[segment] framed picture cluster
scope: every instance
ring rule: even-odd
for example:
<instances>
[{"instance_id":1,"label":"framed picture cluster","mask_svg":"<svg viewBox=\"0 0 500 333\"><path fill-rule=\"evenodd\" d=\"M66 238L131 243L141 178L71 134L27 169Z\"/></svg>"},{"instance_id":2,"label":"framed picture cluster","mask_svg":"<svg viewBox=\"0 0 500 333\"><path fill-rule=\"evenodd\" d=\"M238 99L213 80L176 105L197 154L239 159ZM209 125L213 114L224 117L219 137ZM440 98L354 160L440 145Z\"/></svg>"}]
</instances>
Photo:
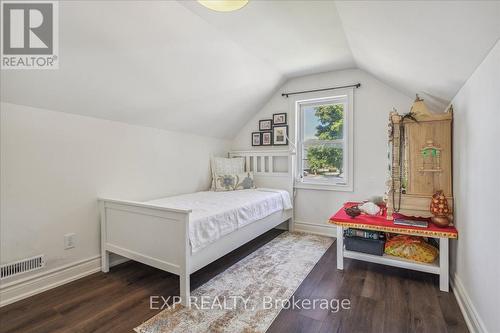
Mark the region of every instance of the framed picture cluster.
<instances>
[{"instance_id":1,"label":"framed picture cluster","mask_svg":"<svg viewBox=\"0 0 500 333\"><path fill-rule=\"evenodd\" d=\"M283 145L288 145L288 136L287 113L277 113L273 115L272 119L267 119L259 120L259 132L252 132L252 146L260 146Z\"/></svg>"}]
</instances>

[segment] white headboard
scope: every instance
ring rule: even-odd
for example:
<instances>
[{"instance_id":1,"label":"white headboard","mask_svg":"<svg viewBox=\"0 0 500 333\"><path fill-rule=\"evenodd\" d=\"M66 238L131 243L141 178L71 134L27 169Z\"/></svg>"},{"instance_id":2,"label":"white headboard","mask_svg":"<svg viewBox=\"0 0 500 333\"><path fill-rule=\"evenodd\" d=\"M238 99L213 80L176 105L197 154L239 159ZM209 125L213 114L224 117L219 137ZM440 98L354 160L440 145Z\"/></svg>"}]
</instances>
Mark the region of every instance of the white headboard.
<instances>
[{"instance_id":1,"label":"white headboard","mask_svg":"<svg viewBox=\"0 0 500 333\"><path fill-rule=\"evenodd\" d=\"M289 191L292 199L293 197L294 173L294 155L288 150L265 150L261 151L255 150L249 151L232 151L228 153L229 157L241 157L245 158L245 171L250 171L254 173L255 182L257 187L262 187L282 189Z\"/></svg>"}]
</instances>

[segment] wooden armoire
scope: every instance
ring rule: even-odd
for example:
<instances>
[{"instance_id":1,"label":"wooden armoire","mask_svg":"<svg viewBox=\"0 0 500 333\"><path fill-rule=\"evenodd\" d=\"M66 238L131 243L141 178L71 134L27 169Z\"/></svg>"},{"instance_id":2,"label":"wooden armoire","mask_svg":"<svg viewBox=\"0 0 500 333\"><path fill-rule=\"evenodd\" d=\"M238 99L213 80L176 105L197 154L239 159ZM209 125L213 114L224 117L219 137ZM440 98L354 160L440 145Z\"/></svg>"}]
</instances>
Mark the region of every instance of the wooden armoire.
<instances>
[{"instance_id":1,"label":"wooden armoire","mask_svg":"<svg viewBox=\"0 0 500 333\"><path fill-rule=\"evenodd\" d=\"M395 112L390 113L389 126L389 175L387 185L387 219L393 219L393 213L398 212L404 215L426 217L432 216L429 210L432 195L438 190L442 190L447 198L451 213L453 209L452 172L452 124L453 114L451 106L446 113L430 113L421 99L418 96L409 113L403 116Z\"/></svg>"}]
</instances>

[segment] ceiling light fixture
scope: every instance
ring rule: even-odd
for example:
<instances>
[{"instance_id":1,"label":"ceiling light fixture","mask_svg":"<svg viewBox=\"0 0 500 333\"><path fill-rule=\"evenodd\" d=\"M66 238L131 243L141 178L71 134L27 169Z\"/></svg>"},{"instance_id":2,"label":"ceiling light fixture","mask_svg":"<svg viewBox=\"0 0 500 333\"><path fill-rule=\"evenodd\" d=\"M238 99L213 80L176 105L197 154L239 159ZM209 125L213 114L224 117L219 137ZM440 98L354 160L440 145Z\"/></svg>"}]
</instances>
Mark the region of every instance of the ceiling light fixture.
<instances>
[{"instance_id":1,"label":"ceiling light fixture","mask_svg":"<svg viewBox=\"0 0 500 333\"><path fill-rule=\"evenodd\" d=\"M236 11L242 8L247 4L249 0L198 0L199 3L205 7L215 11L224 12Z\"/></svg>"}]
</instances>

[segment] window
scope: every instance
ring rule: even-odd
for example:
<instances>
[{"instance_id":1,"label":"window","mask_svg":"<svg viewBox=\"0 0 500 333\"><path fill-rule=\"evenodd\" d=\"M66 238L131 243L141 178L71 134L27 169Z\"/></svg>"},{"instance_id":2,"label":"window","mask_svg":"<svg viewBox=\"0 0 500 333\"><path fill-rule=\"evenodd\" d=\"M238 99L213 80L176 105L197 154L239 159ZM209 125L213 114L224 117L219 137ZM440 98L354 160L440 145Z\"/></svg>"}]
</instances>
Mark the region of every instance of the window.
<instances>
[{"instance_id":1,"label":"window","mask_svg":"<svg viewBox=\"0 0 500 333\"><path fill-rule=\"evenodd\" d=\"M352 149L351 145L352 139L352 92L344 95L299 101L296 102L298 143L298 175L295 187L304 188L352 191Z\"/></svg>"}]
</instances>

